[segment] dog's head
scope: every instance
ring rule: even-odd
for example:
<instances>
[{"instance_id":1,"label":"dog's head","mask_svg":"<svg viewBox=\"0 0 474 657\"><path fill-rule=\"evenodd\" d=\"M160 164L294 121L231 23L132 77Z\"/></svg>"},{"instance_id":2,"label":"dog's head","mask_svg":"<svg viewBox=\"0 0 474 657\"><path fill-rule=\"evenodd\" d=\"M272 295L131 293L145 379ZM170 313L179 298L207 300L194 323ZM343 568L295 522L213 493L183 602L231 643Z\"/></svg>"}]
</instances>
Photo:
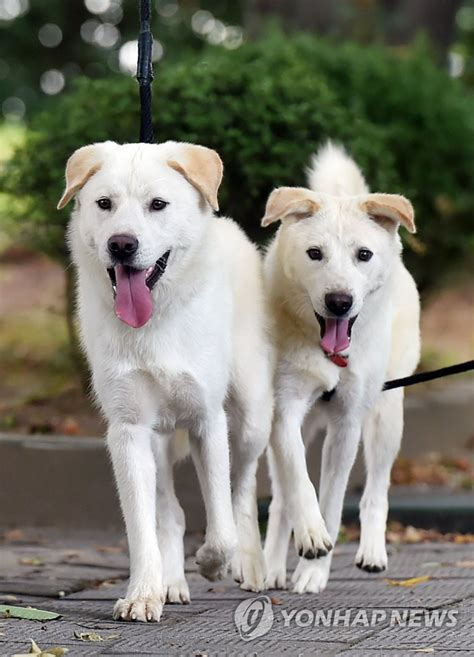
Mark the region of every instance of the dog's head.
<instances>
[{"instance_id":1,"label":"dog's head","mask_svg":"<svg viewBox=\"0 0 474 657\"><path fill-rule=\"evenodd\" d=\"M366 298L384 284L390 276L401 248L397 229L401 223L411 232L415 232L414 213L411 203L403 196L387 194L366 194L355 197L339 197L316 193L308 189L284 187L274 190L269 197L262 225L266 226L278 220L282 222L279 238L279 257L286 276L307 294L321 329L321 346L327 354L344 354L349 349L352 326L362 309Z\"/></svg>"},{"instance_id":2,"label":"dog's head","mask_svg":"<svg viewBox=\"0 0 474 657\"><path fill-rule=\"evenodd\" d=\"M82 248L109 274L116 313L121 320L135 328L143 326L151 317L153 310L153 297L160 277L175 278L200 246L213 210L218 210L217 193L222 177L222 163L216 151L200 146L184 143L168 142L161 144L132 144L120 145L113 142L106 142L81 147L69 158L66 169L66 188L57 208L62 209L75 195L76 207L73 218L76 233Z\"/></svg>"}]
</instances>

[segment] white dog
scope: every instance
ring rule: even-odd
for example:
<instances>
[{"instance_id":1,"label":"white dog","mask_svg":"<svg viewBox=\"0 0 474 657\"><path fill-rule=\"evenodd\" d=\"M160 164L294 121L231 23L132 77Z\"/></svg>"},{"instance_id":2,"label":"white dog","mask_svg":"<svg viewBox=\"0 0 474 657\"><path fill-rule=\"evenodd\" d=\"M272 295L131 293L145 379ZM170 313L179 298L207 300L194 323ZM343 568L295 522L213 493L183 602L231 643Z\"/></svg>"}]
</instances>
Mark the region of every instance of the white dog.
<instances>
[{"instance_id":1,"label":"white dog","mask_svg":"<svg viewBox=\"0 0 474 657\"><path fill-rule=\"evenodd\" d=\"M184 517L173 487L172 464L183 452L174 431L186 429L208 516L206 539L196 556L202 574L212 580L223 576L234 553L233 573L244 589L259 590L264 586L264 562L257 519L256 496L256 467L270 434L272 410L272 374L260 258L256 249L232 220L214 217L223 163L214 151L197 145L169 142L158 145L104 143L82 147L71 156L66 167L66 190L57 207L62 208L76 194L76 206L70 223L69 240L78 276L78 307L82 339L92 370L94 392L108 422L107 437L129 541L131 572L126 598L116 602L114 617L127 620L159 621L164 601L188 603L190 593L185 579L183 543ZM233 495L231 499L227 427L232 441Z\"/></svg>"},{"instance_id":2,"label":"white dog","mask_svg":"<svg viewBox=\"0 0 474 657\"><path fill-rule=\"evenodd\" d=\"M386 568L385 530L388 507L387 495L392 464L399 448L403 425L403 389L381 392L385 380L411 374L419 359L419 300L414 281L402 263L398 224L414 232L414 213L410 202L400 195L370 194L360 170L342 149L329 144L315 157L309 175L310 188L280 188L271 192L262 226L281 220L282 224L266 255L265 276L274 318L274 331L278 352L275 393L275 412L269 457L273 492L265 551L268 588L280 588L286 585L286 560L289 537L293 528L296 548L301 557L293 577L294 592L319 592L326 587L331 563L330 547L337 539L346 487L362 433L368 481L360 504L361 540L355 563L363 569L373 573ZM315 491L307 472L302 434L303 420L324 392L336 390L330 402L319 401L315 410L317 421L328 426L323 450L320 489L321 513Z\"/></svg>"}]
</instances>

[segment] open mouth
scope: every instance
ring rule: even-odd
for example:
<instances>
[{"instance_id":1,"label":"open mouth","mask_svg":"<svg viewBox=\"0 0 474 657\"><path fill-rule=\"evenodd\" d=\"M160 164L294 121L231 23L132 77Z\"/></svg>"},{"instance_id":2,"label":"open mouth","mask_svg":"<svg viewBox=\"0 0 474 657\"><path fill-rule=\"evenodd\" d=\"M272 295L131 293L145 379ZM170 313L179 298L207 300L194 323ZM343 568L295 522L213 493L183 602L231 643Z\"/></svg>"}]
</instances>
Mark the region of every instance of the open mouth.
<instances>
[{"instance_id":1,"label":"open mouth","mask_svg":"<svg viewBox=\"0 0 474 657\"><path fill-rule=\"evenodd\" d=\"M170 253L169 249L156 261L155 265L145 270L141 270L119 263L115 267L107 269L114 292L115 314L124 322L134 328L140 328L148 322L153 312L153 301L151 295L151 291L165 271Z\"/></svg>"},{"instance_id":2,"label":"open mouth","mask_svg":"<svg viewBox=\"0 0 474 657\"><path fill-rule=\"evenodd\" d=\"M338 354L346 350L350 345L352 328L357 316L350 318L324 317L316 312L314 312L320 326L321 332L321 346L328 355Z\"/></svg>"}]
</instances>

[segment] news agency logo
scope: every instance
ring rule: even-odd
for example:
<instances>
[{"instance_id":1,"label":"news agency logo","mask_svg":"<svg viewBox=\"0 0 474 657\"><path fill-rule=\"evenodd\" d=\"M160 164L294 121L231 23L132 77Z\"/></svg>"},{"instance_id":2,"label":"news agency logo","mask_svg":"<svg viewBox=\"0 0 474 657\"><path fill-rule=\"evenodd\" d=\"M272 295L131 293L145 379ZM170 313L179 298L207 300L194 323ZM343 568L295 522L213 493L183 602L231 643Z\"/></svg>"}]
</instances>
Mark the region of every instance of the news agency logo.
<instances>
[{"instance_id":1,"label":"news agency logo","mask_svg":"<svg viewBox=\"0 0 474 657\"><path fill-rule=\"evenodd\" d=\"M264 636L271 630L274 620L274 614L272 604L270 598L264 594L255 598L243 600L237 607L234 612L234 622L239 632L241 638L245 641L250 641Z\"/></svg>"},{"instance_id":2,"label":"news agency logo","mask_svg":"<svg viewBox=\"0 0 474 657\"><path fill-rule=\"evenodd\" d=\"M292 632L297 632L302 628L315 627L373 627L379 624L388 622L389 626L400 626L409 628L436 627L444 626L449 628L456 627L458 620L458 609L438 609L434 610L409 608L399 609L356 608L344 609L291 609L279 608L278 612L274 612L271 600L268 596L262 595L241 602L234 611L234 622L243 641L250 641L263 637L269 633L273 626L275 619L275 613L278 613L279 627Z\"/></svg>"}]
</instances>

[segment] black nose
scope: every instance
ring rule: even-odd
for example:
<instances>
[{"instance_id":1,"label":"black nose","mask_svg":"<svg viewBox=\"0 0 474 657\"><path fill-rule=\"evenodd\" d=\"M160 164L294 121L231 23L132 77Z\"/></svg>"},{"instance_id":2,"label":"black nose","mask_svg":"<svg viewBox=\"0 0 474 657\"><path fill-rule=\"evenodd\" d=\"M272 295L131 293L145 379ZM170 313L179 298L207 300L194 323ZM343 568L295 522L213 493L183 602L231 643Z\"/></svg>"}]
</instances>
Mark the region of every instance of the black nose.
<instances>
[{"instance_id":1,"label":"black nose","mask_svg":"<svg viewBox=\"0 0 474 657\"><path fill-rule=\"evenodd\" d=\"M138 239L132 235L122 234L117 234L110 237L108 241L108 250L110 255L117 261L124 262L132 257L138 249Z\"/></svg>"},{"instance_id":2,"label":"black nose","mask_svg":"<svg viewBox=\"0 0 474 657\"><path fill-rule=\"evenodd\" d=\"M353 302L353 297L349 294L338 292L330 293L325 296L325 303L328 310L332 313L337 316L343 316L349 311L352 306Z\"/></svg>"}]
</instances>

